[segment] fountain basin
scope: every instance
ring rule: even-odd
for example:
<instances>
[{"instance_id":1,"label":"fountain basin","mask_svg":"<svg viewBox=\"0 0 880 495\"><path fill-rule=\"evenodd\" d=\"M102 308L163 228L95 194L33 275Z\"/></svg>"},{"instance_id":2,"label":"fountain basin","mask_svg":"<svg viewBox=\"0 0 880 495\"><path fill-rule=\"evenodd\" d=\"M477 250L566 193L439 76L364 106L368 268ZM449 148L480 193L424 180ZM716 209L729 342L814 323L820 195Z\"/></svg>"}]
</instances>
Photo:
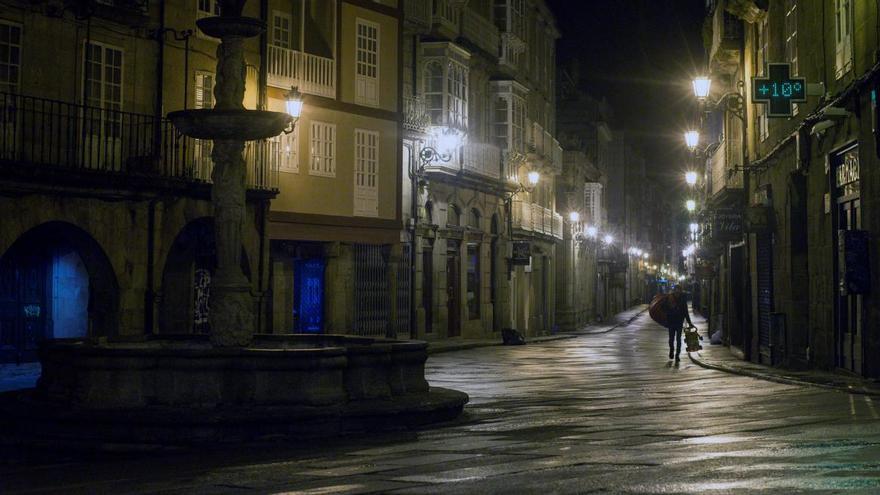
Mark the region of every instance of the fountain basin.
<instances>
[{"instance_id":1,"label":"fountain basin","mask_svg":"<svg viewBox=\"0 0 880 495\"><path fill-rule=\"evenodd\" d=\"M264 22L255 18L236 16L217 16L198 19L196 22L197 27L208 36L221 39L232 36L245 38L254 37L260 34L265 30L266 26Z\"/></svg>"},{"instance_id":2,"label":"fountain basin","mask_svg":"<svg viewBox=\"0 0 880 495\"><path fill-rule=\"evenodd\" d=\"M287 113L257 110L190 109L171 112L167 116L179 131L187 136L198 139L209 139L247 141L266 139L280 135L291 123L292 117Z\"/></svg>"},{"instance_id":3,"label":"fountain basin","mask_svg":"<svg viewBox=\"0 0 880 495\"><path fill-rule=\"evenodd\" d=\"M48 341L41 349L43 371L36 389L0 394L0 431L23 442L39 441L85 448L155 445L176 445L206 442L237 442L281 437L289 439L411 427L456 418L469 398L464 393L429 386L423 374L428 350L425 342L332 335L257 335L248 348L213 348L205 336L148 338L135 342L91 342L80 340Z\"/></svg>"}]
</instances>

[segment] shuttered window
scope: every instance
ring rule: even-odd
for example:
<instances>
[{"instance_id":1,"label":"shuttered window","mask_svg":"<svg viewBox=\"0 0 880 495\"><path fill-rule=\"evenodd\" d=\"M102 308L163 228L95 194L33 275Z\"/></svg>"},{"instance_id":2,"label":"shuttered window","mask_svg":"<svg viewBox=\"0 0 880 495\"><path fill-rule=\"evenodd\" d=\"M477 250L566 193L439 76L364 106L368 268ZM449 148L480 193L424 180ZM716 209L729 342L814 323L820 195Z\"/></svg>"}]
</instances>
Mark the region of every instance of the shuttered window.
<instances>
[{"instance_id":1,"label":"shuttered window","mask_svg":"<svg viewBox=\"0 0 880 495\"><path fill-rule=\"evenodd\" d=\"M378 155L379 151L378 144L379 136L378 132L356 129L355 134L354 198L354 215L374 217L378 216Z\"/></svg>"},{"instance_id":2,"label":"shuttered window","mask_svg":"<svg viewBox=\"0 0 880 495\"><path fill-rule=\"evenodd\" d=\"M835 72L836 78L840 78L852 68L852 27L853 23L852 16L852 0L835 0Z\"/></svg>"},{"instance_id":3,"label":"shuttered window","mask_svg":"<svg viewBox=\"0 0 880 495\"><path fill-rule=\"evenodd\" d=\"M336 173L336 128L335 124L313 121L310 127L310 167L309 171L310 175L329 177L335 177Z\"/></svg>"},{"instance_id":4,"label":"shuttered window","mask_svg":"<svg viewBox=\"0 0 880 495\"><path fill-rule=\"evenodd\" d=\"M379 100L379 25L362 19L356 19L356 102L363 105L378 106Z\"/></svg>"}]
</instances>

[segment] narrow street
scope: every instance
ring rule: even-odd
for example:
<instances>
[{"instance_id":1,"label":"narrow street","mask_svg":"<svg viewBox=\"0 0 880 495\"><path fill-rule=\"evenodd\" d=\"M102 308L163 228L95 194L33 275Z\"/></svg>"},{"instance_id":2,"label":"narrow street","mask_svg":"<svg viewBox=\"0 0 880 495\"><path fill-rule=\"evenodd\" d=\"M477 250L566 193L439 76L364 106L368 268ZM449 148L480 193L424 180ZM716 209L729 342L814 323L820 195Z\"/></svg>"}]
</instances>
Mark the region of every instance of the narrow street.
<instances>
[{"instance_id":1,"label":"narrow street","mask_svg":"<svg viewBox=\"0 0 880 495\"><path fill-rule=\"evenodd\" d=\"M880 488L880 409L876 399L813 388L777 384L700 368L684 356L678 366L666 357L666 333L644 314L631 324L609 332L520 347L492 347L437 354L428 360L431 385L456 388L470 393L471 401L460 421L415 433L386 434L365 439L351 438L324 443L311 442L301 450L274 445L231 450L93 461L71 460L41 467L7 466L0 469L0 490L4 493L457 493L792 493L821 492L876 493Z\"/></svg>"}]
</instances>

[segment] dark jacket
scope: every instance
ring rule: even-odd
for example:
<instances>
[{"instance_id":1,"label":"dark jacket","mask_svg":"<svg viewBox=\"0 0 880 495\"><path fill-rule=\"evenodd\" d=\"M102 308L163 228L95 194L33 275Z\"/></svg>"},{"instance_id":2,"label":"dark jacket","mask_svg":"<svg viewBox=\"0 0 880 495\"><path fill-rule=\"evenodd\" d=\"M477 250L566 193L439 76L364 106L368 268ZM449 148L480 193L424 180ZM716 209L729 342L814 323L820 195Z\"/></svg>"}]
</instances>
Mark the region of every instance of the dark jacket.
<instances>
[{"instance_id":1,"label":"dark jacket","mask_svg":"<svg viewBox=\"0 0 880 495\"><path fill-rule=\"evenodd\" d=\"M689 319L687 307L687 301L686 296L683 294L679 296L671 295L667 298L667 328L674 329L678 329L683 328L684 321ZM673 300L675 300L675 304L673 304Z\"/></svg>"}]
</instances>

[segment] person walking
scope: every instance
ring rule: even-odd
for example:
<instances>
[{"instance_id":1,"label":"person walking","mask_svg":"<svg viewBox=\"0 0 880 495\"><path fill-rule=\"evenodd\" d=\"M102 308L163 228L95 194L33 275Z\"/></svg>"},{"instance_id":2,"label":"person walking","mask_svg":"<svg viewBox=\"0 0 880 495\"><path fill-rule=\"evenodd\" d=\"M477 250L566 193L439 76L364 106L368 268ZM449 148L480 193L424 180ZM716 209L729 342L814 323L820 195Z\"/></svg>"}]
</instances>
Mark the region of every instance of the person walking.
<instances>
[{"instance_id":1,"label":"person walking","mask_svg":"<svg viewBox=\"0 0 880 495\"><path fill-rule=\"evenodd\" d=\"M687 305L687 299L681 284L678 284L667 298L667 307L668 311L667 318L667 326L669 334L669 359L674 359L679 363L682 341L683 324L686 320L690 328L695 328L689 316Z\"/></svg>"}]
</instances>

